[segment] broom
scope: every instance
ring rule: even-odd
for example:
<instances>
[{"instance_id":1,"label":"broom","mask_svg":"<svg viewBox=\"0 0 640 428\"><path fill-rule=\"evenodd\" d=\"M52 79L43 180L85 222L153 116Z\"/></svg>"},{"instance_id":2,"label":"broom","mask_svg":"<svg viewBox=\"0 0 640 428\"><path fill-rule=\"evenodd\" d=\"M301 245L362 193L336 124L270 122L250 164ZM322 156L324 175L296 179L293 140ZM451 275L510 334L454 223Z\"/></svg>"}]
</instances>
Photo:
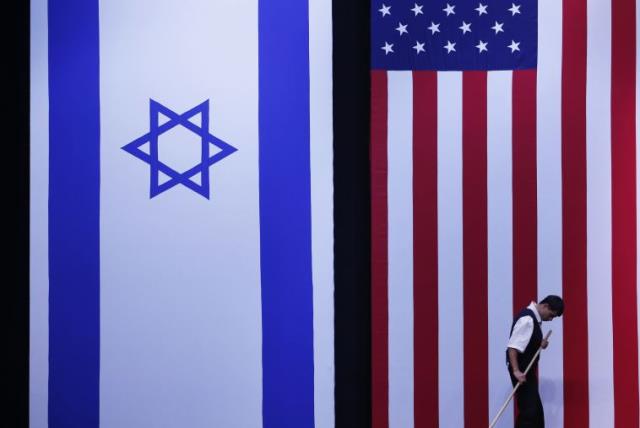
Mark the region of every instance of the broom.
<instances>
[{"instance_id":1,"label":"broom","mask_svg":"<svg viewBox=\"0 0 640 428\"><path fill-rule=\"evenodd\" d=\"M521 384L522 383L518 382L513 389L511 393L503 405L500 409L498 413L490 423L489 428L493 428L513 397ZM532 359L526 368L524 375L526 376L533 364L536 359L539 355L543 347L539 347ZM548 341L549 337L551 336L552 330L550 330L543 340Z\"/></svg>"}]
</instances>

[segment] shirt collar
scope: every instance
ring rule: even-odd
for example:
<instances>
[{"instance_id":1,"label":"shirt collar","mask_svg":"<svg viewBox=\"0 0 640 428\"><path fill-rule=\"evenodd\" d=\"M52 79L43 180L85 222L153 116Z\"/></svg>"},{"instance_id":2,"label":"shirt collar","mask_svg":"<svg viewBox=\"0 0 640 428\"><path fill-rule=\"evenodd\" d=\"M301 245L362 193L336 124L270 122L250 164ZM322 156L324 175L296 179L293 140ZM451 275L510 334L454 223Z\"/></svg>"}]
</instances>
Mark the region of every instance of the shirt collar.
<instances>
[{"instance_id":1,"label":"shirt collar","mask_svg":"<svg viewBox=\"0 0 640 428\"><path fill-rule=\"evenodd\" d=\"M536 303L532 301L529 305L528 307L534 314L538 323L540 323L542 322L541 317L536 307Z\"/></svg>"}]
</instances>

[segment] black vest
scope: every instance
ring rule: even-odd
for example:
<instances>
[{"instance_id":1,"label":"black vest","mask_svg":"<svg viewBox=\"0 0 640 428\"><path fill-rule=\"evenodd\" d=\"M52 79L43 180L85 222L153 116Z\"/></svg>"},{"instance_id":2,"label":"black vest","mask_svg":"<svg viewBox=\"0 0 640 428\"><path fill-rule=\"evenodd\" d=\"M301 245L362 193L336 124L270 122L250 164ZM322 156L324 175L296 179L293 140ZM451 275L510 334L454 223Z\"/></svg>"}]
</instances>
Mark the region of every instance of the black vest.
<instances>
[{"instance_id":1,"label":"black vest","mask_svg":"<svg viewBox=\"0 0 640 428\"><path fill-rule=\"evenodd\" d=\"M526 308L519 312L515 317L511 327L511 334L515 325L520 318L528 316L532 318L534 326L531 338L523 353L518 352L517 358L520 371L524 372L539 348L543 337L541 328L534 313L531 309ZM538 357L532 366L529 373L533 375L536 371L539 359ZM507 364L509 364L508 350L507 348L506 356Z\"/></svg>"}]
</instances>

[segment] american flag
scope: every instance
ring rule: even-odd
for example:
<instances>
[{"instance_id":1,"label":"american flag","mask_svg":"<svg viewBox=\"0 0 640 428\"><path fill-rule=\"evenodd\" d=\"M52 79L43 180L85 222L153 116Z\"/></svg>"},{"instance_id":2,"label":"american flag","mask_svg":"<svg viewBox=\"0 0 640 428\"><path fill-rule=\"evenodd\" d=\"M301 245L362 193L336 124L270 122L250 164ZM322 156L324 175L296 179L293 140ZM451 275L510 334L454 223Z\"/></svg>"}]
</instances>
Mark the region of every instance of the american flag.
<instances>
[{"instance_id":1,"label":"american flag","mask_svg":"<svg viewBox=\"0 0 640 428\"><path fill-rule=\"evenodd\" d=\"M539 377L547 427L640 427L638 360L638 204L636 128L640 114L636 84L638 9L634 0L422 0L372 1L371 67L372 305L372 416L374 428L485 428L511 390L503 357L514 312L549 294L562 294L566 304L565 316L542 327L554 331L549 349L542 353ZM513 411L507 411L497 426L513 427Z\"/></svg>"}]
</instances>

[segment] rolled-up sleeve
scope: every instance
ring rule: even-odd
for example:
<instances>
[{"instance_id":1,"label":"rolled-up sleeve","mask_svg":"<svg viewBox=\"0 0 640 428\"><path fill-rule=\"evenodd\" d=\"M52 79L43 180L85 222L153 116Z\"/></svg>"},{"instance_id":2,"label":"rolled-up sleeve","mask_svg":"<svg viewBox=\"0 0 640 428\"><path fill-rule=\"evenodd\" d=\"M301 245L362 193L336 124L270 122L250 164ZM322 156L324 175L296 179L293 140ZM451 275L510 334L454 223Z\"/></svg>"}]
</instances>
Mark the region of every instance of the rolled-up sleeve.
<instances>
[{"instance_id":1,"label":"rolled-up sleeve","mask_svg":"<svg viewBox=\"0 0 640 428\"><path fill-rule=\"evenodd\" d=\"M525 350L529 342L533 332L533 319L529 316L522 316L515 324L507 346L509 348L513 348L517 350L521 353Z\"/></svg>"}]
</instances>

